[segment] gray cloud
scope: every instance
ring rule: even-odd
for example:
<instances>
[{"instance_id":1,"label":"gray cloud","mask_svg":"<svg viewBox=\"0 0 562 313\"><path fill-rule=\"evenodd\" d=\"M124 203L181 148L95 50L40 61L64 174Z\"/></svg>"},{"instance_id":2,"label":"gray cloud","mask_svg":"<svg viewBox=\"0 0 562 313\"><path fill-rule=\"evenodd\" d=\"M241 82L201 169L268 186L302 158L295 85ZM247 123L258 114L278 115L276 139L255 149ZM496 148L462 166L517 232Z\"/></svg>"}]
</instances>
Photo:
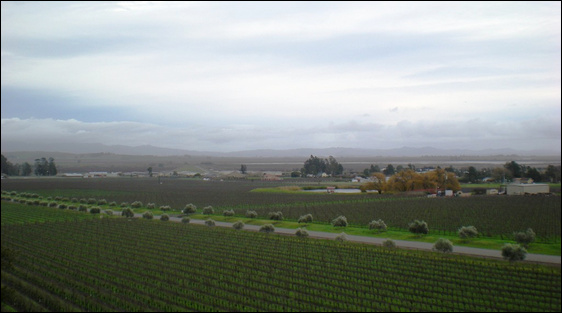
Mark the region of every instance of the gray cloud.
<instances>
[{"instance_id":1,"label":"gray cloud","mask_svg":"<svg viewBox=\"0 0 562 313\"><path fill-rule=\"evenodd\" d=\"M560 147L560 3L424 3L405 6L394 3L204 3L114 2L30 3L2 2L2 142L27 142L31 145L40 140L64 143L79 142L138 145L148 144L168 147L223 151L262 148L324 147L333 146L392 148L402 146L471 147L475 149L520 146L549 149Z\"/></svg>"}]
</instances>

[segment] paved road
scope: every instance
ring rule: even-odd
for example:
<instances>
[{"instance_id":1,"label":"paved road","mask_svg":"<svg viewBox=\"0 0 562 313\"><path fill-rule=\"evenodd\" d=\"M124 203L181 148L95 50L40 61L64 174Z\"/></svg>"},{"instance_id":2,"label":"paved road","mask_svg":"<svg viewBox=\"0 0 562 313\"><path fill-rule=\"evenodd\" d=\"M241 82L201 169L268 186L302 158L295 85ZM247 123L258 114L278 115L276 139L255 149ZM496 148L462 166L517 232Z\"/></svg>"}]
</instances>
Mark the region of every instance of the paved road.
<instances>
[{"instance_id":1,"label":"paved road","mask_svg":"<svg viewBox=\"0 0 562 313\"><path fill-rule=\"evenodd\" d=\"M453 253L475 256L503 259L500 250L483 249L477 248L458 246L454 246ZM531 262L554 264L561 265L561 257L557 256L536 254L527 254L524 261ZM397 247L411 249L427 250L431 251L433 247L433 243L397 240L393 240ZM350 241L371 244L376 244L381 245L387 238L380 238L360 236L351 235L347 235L347 239ZM333 233L314 231L307 230L311 238L334 239L340 234ZM275 228L275 233L291 235L295 234L296 229ZM259 231L260 226L252 225L245 225L243 230ZM214 225L221 227L232 227L232 223L216 221ZM191 219L189 223L198 224L204 224L204 220ZM181 218L170 216L170 221L181 222ZM135 214L135 217L142 217L142 214ZM154 216L155 220L160 216Z\"/></svg>"}]
</instances>

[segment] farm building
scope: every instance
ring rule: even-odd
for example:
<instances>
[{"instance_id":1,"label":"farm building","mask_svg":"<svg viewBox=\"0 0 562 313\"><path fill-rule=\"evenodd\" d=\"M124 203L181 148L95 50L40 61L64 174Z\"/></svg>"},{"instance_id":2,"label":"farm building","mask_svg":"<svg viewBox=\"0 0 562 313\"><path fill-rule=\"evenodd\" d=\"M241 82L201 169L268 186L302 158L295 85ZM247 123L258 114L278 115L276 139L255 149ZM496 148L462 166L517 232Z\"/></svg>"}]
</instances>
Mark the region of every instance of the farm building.
<instances>
[{"instance_id":1,"label":"farm building","mask_svg":"<svg viewBox=\"0 0 562 313\"><path fill-rule=\"evenodd\" d=\"M85 177L106 177L108 174L108 172L88 172L88 173L83 176Z\"/></svg>"},{"instance_id":2,"label":"farm building","mask_svg":"<svg viewBox=\"0 0 562 313\"><path fill-rule=\"evenodd\" d=\"M514 178L513 181L514 184L531 184L535 181L531 178Z\"/></svg>"},{"instance_id":3,"label":"farm building","mask_svg":"<svg viewBox=\"0 0 562 313\"><path fill-rule=\"evenodd\" d=\"M514 195L533 194L548 193L550 192L549 185L547 184L510 184L506 186L506 191L507 195Z\"/></svg>"},{"instance_id":4,"label":"farm building","mask_svg":"<svg viewBox=\"0 0 562 313\"><path fill-rule=\"evenodd\" d=\"M357 182L362 183L373 182L373 179L369 178L364 178L360 176L358 176L354 177L351 181L352 182Z\"/></svg>"},{"instance_id":5,"label":"farm building","mask_svg":"<svg viewBox=\"0 0 562 313\"><path fill-rule=\"evenodd\" d=\"M278 181L283 180L283 178L275 174L265 173L264 173L262 177L262 180L271 181Z\"/></svg>"},{"instance_id":6,"label":"farm building","mask_svg":"<svg viewBox=\"0 0 562 313\"><path fill-rule=\"evenodd\" d=\"M59 176L66 177L78 177L83 178L84 176L83 174L77 173L64 173Z\"/></svg>"}]
</instances>

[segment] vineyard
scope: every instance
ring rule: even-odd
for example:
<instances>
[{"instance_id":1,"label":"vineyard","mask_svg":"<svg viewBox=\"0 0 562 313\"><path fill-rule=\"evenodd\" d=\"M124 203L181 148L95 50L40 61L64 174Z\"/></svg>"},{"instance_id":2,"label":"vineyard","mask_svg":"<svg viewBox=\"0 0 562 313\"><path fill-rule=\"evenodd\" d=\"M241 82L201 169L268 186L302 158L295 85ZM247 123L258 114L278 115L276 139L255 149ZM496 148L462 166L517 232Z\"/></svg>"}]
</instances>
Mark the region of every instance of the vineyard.
<instances>
[{"instance_id":1,"label":"vineyard","mask_svg":"<svg viewBox=\"0 0 562 313\"><path fill-rule=\"evenodd\" d=\"M3 200L1 209L2 214L1 221L2 225L7 224L18 224L37 223L59 221L75 221L87 219L100 218L91 214L85 214L81 212L67 210L63 211L57 208L44 207L40 207L29 205L24 205L16 203L4 202Z\"/></svg>"},{"instance_id":2,"label":"vineyard","mask_svg":"<svg viewBox=\"0 0 562 313\"><path fill-rule=\"evenodd\" d=\"M346 200L319 202L310 202L274 205L266 208L258 206L243 206L225 207L233 210L239 215L243 215L247 208L254 210L261 216L266 216L272 209L281 210L286 218L296 220L300 216L310 213L314 216L315 220L327 223L337 216L342 215L346 216L351 225L365 226L374 219L383 219L391 229L407 229L409 223L416 219L421 219L427 221L431 225L432 233L454 235L462 225L475 225L483 235L509 237L515 229L525 229L529 227L538 230L538 235L543 242L560 242L560 197L523 198L489 197L474 197L470 198L429 199L425 198L399 198Z\"/></svg>"},{"instance_id":3,"label":"vineyard","mask_svg":"<svg viewBox=\"0 0 562 313\"><path fill-rule=\"evenodd\" d=\"M561 277L559 268L455 256L427 252L390 249L375 246L242 231L231 229L151 220L118 218L99 218L87 220L68 220L26 224L2 224L2 246L15 252L12 268L2 270L2 287L9 286L13 291L7 304L17 311L490 311L561 311ZM2 219L6 202L2 202Z\"/></svg>"},{"instance_id":4,"label":"vineyard","mask_svg":"<svg viewBox=\"0 0 562 313\"><path fill-rule=\"evenodd\" d=\"M207 182L199 180L165 180L159 185L155 179L124 179L77 180L49 179L2 181L2 190L9 190L35 192L44 197L65 197L106 199L118 203L139 201L145 204L154 202L156 206L168 205L174 210L180 211L189 202L200 208L211 205L220 216L225 210L233 210L236 216L244 216L249 209L257 212L259 218L267 218L269 212L280 211L287 220L297 220L302 215L313 214L315 222L328 223L337 216L344 215L352 226L367 227L368 223L374 219L383 219L391 230L407 230L409 223L416 219L425 220L430 226L430 234L441 235L454 235L461 226L474 225L482 236L510 238L514 232L531 228L537 233L537 242L550 243L560 243L561 225L561 196L539 196L535 197L515 196L478 196L463 198L432 198L369 194L349 195L271 193L258 193L250 191L259 187L280 185L280 182L216 181Z\"/></svg>"}]
</instances>

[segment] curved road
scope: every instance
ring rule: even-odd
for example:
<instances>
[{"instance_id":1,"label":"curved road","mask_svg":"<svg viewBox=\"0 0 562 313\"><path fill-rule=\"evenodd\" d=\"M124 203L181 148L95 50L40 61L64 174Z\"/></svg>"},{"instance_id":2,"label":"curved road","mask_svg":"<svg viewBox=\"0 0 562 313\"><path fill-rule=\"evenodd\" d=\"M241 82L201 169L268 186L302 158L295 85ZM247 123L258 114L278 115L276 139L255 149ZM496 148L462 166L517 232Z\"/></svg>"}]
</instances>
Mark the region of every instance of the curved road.
<instances>
[{"instance_id":1,"label":"curved road","mask_svg":"<svg viewBox=\"0 0 562 313\"><path fill-rule=\"evenodd\" d=\"M500 250L495 250L458 246L454 246L452 253L483 257L503 259ZM544 263L561 265L561 256L557 256L536 254L529 254L528 252L524 261L529 262ZM393 240L399 248L426 250L432 251L433 243L397 240ZM348 241L370 244L382 245L383 241L388 240L384 238L367 237L363 236L347 235ZM340 234L333 233L314 231L307 230L311 238L330 239L334 239ZM275 228L275 233L290 235L295 235L295 229ZM243 230L258 231L261 226L253 225L245 225ZM232 227L232 223L215 221L215 225L221 227ZM204 224L205 220L191 219L189 223L198 224ZM170 216L170 221L181 222L181 217ZM135 214L135 217L142 217L142 214ZM160 216L154 216L155 220Z\"/></svg>"}]
</instances>

